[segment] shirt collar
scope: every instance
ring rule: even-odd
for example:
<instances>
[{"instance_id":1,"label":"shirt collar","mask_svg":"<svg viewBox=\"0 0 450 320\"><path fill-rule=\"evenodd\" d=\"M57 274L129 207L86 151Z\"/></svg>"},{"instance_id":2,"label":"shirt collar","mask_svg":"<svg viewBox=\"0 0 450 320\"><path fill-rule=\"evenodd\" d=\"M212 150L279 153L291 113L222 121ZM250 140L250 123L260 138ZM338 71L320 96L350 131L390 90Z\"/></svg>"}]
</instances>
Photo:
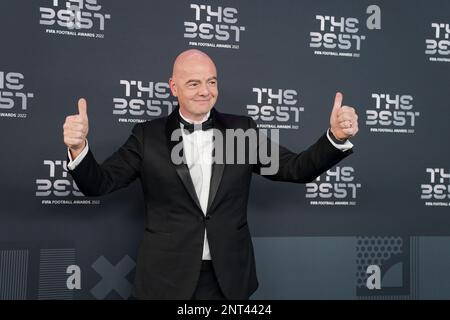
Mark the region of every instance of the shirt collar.
<instances>
[{"instance_id":1,"label":"shirt collar","mask_svg":"<svg viewBox=\"0 0 450 320\"><path fill-rule=\"evenodd\" d=\"M211 111L208 112L202 120L198 121L194 121L183 116L180 110L178 110L179 114L183 119L189 123L196 124L200 124L208 119Z\"/></svg>"}]
</instances>

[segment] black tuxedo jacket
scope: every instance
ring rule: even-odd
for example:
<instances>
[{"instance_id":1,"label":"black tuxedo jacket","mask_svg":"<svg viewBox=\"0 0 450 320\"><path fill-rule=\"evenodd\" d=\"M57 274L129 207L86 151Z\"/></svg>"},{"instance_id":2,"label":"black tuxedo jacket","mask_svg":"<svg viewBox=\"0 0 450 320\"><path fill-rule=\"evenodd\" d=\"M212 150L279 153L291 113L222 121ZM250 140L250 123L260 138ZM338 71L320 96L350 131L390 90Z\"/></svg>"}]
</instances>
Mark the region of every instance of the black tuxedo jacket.
<instances>
[{"instance_id":1,"label":"black tuxedo jacket","mask_svg":"<svg viewBox=\"0 0 450 320\"><path fill-rule=\"evenodd\" d=\"M260 173L261 164L213 164L207 214L202 211L186 164L174 164L170 157L171 151L177 142L170 141L172 132L179 127L177 108L169 116L135 125L129 138L119 150L99 165L90 151L77 167L70 172L79 188L87 196L99 196L127 186L136 178L140 180L144 193L146 213L145 231L138 253L133 295L141 299L190 299L196 287L200 271L205 227L207 231L213 265L222 291L228 299L248 299L258 286L252 241L247 221L247 204L252 173ZM266 177L272 180L305 183L311 181L350 154L351 150L344 152L335 148L324 134L320 139L301 154L294 153L280 146L279 153L280 165L277 173ZM220 113L213 108L211 115L218 130L256 128L255 122L248 117Z\"/></svg>"}]
</instances>

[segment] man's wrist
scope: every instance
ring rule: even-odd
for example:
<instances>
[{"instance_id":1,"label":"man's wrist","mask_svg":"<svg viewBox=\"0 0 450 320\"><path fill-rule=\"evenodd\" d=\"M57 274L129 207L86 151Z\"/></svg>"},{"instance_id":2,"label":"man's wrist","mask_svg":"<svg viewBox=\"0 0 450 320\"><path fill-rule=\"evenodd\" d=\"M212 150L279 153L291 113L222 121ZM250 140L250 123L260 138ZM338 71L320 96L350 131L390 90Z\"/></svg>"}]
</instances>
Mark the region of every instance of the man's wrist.
<instances>
[{"instance_id":1,"label":"man's wrist","mask_svg":"<svg viewBox=\"0 0 450 320\"><path fill-rule=\"evenodd\" d=\"M81 148L73 149L75 148L69 148L69 151L72 158L74 160L79 156L86 147L86 140L85 140Z\"/></svg>"},{"instance_id":2,"label":"man's wrist","mask_svg":"<svg viewBox=\"0 0 450 320\"><path fill-rule=\"evenodd\" d=\"M347 140L348 139L341 140L337 138L336 138L331 129L330 127L328 130L329 136L333 141L334 143L339 144L345 144Z\"/></svg>"},{"instance_id":3,"label":"man's wrist","mask_svg":"<svg viewBox=\"0 0 450 320\"><path fill-rule=\"evenodd\" d=\"M68 170L74 170L78 165L84 158L88 152L89 148L89 143L86 138L84 147L77 155L76 153L76 157L72 157L72 155L74 155L70 148L68 148L68 152L69 162L67 165Z\"/></svg>"}]
</instances>

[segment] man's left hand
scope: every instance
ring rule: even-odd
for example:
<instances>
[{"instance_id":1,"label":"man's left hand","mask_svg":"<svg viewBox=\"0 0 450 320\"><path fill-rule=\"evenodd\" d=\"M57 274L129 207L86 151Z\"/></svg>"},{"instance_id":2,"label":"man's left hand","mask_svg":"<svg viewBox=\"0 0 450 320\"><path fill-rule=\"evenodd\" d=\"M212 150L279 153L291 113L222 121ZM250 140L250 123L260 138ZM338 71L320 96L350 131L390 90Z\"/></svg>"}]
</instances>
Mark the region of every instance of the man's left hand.
<instances>
[{"instance_id":1,"label":"man's left hand","mask_svg":"<svg viewBox=\"0 0 450 320\"><path fill-rule=\"evenodd\" d=\"M330 119L330 129L335 138L339 140L344 141L356 135L358 131L358 117L354 108L347 106L342 106L343 95L339 92L337 92L335 98L334 104Z\"/></svg>"}]
</instances>

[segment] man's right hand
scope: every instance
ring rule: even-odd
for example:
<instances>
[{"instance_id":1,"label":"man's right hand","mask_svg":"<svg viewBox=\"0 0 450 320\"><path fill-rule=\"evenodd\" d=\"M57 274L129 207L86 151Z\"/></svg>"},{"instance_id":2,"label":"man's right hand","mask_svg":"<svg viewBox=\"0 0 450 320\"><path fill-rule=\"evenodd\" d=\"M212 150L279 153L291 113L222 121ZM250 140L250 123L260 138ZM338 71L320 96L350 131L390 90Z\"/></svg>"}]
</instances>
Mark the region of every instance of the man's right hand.
<instances>
[{"instance_id":1,"label":"man's right hand","mask_svg":"<svg viewBox=\"0 0 450 320\"><path fill-rule=\"evenodd\" d=\"M86 145L86 139L89 129L87 111L87 103L85 99L81 98L78 102L78 114L69 116L67 116L65 122L63 126L64 136L64 142L69 149L73 160L82 152Z\"/></svg>"}]
</instances>

